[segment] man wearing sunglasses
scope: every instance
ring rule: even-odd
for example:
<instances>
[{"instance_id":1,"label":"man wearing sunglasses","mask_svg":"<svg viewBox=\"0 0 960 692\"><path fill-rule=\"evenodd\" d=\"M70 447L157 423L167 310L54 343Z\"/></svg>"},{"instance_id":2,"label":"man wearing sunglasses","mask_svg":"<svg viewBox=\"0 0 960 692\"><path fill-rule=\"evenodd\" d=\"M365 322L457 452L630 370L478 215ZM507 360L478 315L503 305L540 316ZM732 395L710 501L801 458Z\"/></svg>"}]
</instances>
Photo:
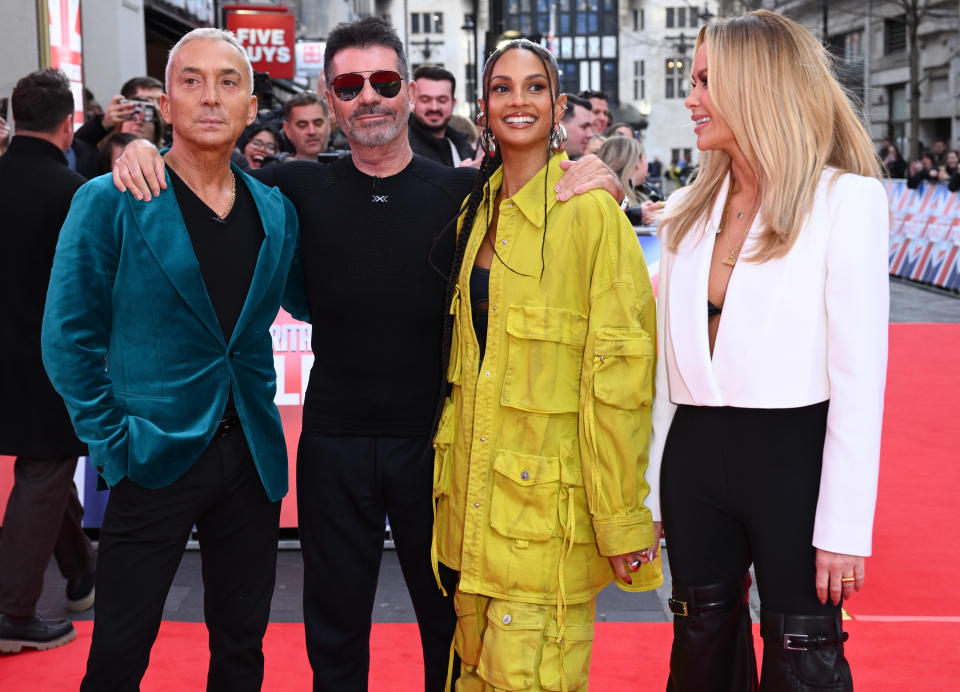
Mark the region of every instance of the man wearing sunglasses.
<instances>
[{"instance_id":1,"label":"man wearing sunglasses","mask_svg":"<svg viewBox=\"0 0 960 692\"><path fill-rule=\"evenodd\" d=\"M308 654L314 673L314 690L349 692L367 690L371 618L383 545L385 515L389 517L400 563L418 619L425 665L425 690L443 690L456 620L451 598L440 595L429 563L432 532L432 422L438 391L445 280L432 267L450 267L455 234L449 233L436 244L433 239L458 212L472 185L476 170L447 167L412 154L407 134L408 114L417 89L410 81L402 45L395 31L383 20L371 17L336 27L328 36L325 56L326 98L351 146L351 155L329 165L297 161L255 172L257 179L278 187L294 203L300 220L303 263L314 336L312 346L315 359L305 400L297 469L298 519L304 566L304 616ZM146 201L160 192L155 150L146 142L130 144L114 168L114 183ZM600 186L622 196L616 177L595 158L578 163L562 182L561 199ZM441 565L441 577L452 595L457 575Z\"/></svg>"}]
</instances>

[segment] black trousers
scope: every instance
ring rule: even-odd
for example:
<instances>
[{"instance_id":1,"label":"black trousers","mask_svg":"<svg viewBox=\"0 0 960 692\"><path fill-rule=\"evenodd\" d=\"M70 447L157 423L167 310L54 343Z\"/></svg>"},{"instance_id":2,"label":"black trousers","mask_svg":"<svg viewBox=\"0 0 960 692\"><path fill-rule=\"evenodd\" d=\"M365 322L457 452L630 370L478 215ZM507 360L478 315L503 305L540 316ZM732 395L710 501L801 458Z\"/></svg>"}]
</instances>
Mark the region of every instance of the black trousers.
<instances>
[{"instance_id":1,"label":"black trousers","mask_svg":"<svg viewBox=\"0 0 960 692\"><path fill-rule=\"evenodd\" d=\"M673 582L690 588L741 578L753 561L762 606L775 612L794 615L831 615L839 612L839 606L819 604L815 588L815 550L812 539L820 481L828 402L792 409L755 409L678 406L666 441L661 471L661 506Z\"/></svg>"},{"instance_id":2,"label":"black trousers","mask_svg":"<svg viewBox=\"0 0 960 692\"><path fill-rule=\"evenodd\" d=\"M458 575L441 564L441 575L449 596L442 597L429 563L433 520L432 499L433 456L429 438L342 437L302 435L299 446L297 472L299 526L304 566L304 614L307 652L314 674L314 690L326 692L367 691L370 656L369 645L373 608L383 547L385 518L388 514L400 565L416 612L424 657L426 691L442 691L456 623L452 598Z\"/></svg>"},{"instance_id":3,"label":"black trousers","mask_svg":"<svg viewBox=\"0 0 960 692\"><path fill-rule=\"evenodd\" d=\"M53 554L61 573L67 580L78 578L93 571L96 561L95 549L82 530L81 521L84 514L73 479L78 458L54 459L37 459L18 457L14 464L14 482L5 511L0 539L0 613L17 616L32 616L42 591L44 572Z\"/></svg>"},{"instance_id":4,"label":"black trousers","mask_svg":"<svg viewBox=\"0 0 960 692\"><path fill-rule=\"evenodd\" d=\"M81 691L122 692L139 689L161 621L165 600L193 526L197 527L202 563L205 619L209 634L210 659L206 690L230 691L259 690L263 679L262 639L266 630L275 580L280 504L267 499L241 428L235 425L222 437L216 437L190 470L171 485L157 489L142 488L125 478L111 490L101 530L97 579L97 599L92 642Z\"/></svg>"}]
</instances>

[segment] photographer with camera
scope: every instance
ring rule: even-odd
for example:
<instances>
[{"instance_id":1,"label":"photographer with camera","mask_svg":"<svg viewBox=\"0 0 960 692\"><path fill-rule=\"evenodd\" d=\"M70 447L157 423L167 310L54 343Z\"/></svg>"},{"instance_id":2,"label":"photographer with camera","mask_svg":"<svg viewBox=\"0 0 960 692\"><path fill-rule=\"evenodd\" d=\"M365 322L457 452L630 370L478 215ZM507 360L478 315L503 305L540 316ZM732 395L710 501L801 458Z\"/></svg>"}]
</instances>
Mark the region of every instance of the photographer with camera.
<instances>
[{"instance_id":1,"label":"photographer with camera","mask_svg":"<svg viewBox=\"0 0 960 692\"><path fill-rule=\"evenodd\" d=\"M75 137L96 146L113 130L131 133L158 144L162 138L164 126L159 116L158 102L163 92L163 83L153 77L143 76L129 79L123 84L120 94L113 97L102 115L95 116L89 120L75 133Z\"/></svg>"}]
</instances>

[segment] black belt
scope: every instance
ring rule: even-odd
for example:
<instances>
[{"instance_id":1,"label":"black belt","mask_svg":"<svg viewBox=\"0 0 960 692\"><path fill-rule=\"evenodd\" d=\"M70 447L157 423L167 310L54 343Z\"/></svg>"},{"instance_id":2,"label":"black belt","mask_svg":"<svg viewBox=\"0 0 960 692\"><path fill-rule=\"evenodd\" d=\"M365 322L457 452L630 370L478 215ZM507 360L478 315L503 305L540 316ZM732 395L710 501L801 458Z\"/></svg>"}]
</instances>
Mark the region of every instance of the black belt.
<instances>
[{"instance_id":1,"label":"black belt","mask_svg":"<svg viewBox=\"0 0 960 692\"><path fill-rule=\"evenodd\" d=\"M751 582L750 576L747 572L743 577L725 582L705 586L693 587L688 587L673 585L673 597L668 600L668 606L673 614L681 616L694 616L709 612L728 609L736 605L748 602L749 596L748 592Z\"/></svg>"},{"instance_id":2,"label":"black belt","mask_svg":"<svg viewBox=\"0 0 960 692\"><path fill-rule=\"evenodd\" d=\"M220 420L214 436L216 438L222 438L228 435L232 428L240 426L240 419L238 415L234 414L232 415L227 415Z\"/></svg>"}]
</instances>

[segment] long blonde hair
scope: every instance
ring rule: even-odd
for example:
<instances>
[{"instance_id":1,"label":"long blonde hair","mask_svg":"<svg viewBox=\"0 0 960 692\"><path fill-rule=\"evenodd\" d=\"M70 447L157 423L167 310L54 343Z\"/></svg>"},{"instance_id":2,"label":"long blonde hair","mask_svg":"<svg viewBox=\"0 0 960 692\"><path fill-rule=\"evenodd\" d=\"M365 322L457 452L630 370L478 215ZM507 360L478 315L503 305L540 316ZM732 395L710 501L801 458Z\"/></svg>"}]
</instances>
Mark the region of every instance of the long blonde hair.
<instances>
[{"instance_id":1,"label":"long blonde hair","mask_svg":"<svg viewBox=\"0 0 960 692\"><path fill-rule=\"evenodd\" d=\"M631 205L637 205L638 201L630 178L639 160L644 152L642 144L638 140L619 135L615 135L608 138L602 145L597 153L598 158L606 164L619 178L625 194Z\"/></svg>"},{"instance_id":2,"label":"long blonde hair","mask_svg":"<svg viewBox=\"0 0 960 692\"><path fill-rule=\"evenodd\" d=\"M706 45L710 94L716 111L725 120L756 175L761 194L760 214L765 227L749 260L761 262L787 254L812 208L814 194L825 166L861 175L879 177L881 169L869 136L834 74L831 57L808 31L794 21L770 11L758 10L743 16L714 22L701 28L695 46ZM676 252L685 235L709 212L732 164L730 156L716 149L702 153L699 171L691 188L660 225L670 249Z\"/></svg>"}]
</instances>

